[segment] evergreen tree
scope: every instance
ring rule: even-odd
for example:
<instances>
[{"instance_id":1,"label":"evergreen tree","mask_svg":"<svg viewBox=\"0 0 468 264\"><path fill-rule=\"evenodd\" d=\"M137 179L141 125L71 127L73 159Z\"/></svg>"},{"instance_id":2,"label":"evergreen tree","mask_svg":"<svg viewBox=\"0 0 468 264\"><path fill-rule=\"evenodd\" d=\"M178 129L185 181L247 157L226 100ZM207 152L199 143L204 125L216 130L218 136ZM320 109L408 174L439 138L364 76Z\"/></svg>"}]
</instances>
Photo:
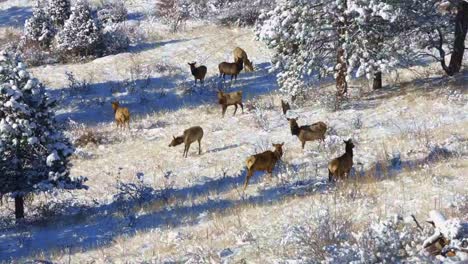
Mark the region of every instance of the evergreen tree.
<instances>
[{"instance_id":1,"label":"evergreen tree","mask_svg":"<svg viewBox=\"0 0 468 264\"><path fill-rule=\"evenodd\" d=\"M49 0L47 7L47 12L49 15L53 23L58 27L62 27L67 19L68 19L71 13L71 5L70 0Z\"/></svg>"},{"instance_id":2,"label":"evergreen tree","mask_svg":"<svg viewBox=\"0 0 468 264\"><path fill-rule=\"evenodd\" d=\"M56 35L57 45L58 49L73 55L90 55L96 53L96 48L101 39L101 32L91 14L91 10L87 1L83 0L79 0L72 9L72 13L61 31Z\"/></svg>"},{"instance_id":3,"label":"evergreen tree","mask_svg":"<svg viewBox=\"0 0 468 264\"><path fill-rule=\"evenodd\" d=\"M23 63L19 61L12 55L1 51L0 56L0 194L11 194L15 199L15 212L16 218L24 218L24 196L29 193L41 191L47 191L53 188L61 188L72 189L84 187L82 184L84 179L71 179L69 175L69 157L74 151L71 144L61 131L51 110L55 102L48 97L43 86L27 72Z\"/></svg>"},{"instance_id":4,"label":"evergreen tree","mask_svg":"<svg viewBox=\"0 0 468 264\"><path fill-rule=\"evenodd\" d=\"M50 44L55 34L55 31L52 23L49 17L46 13L43 8L39 6L38 2L37 4L33 9L33 14L30 18L25 21L24 32L23 39L28 43L32 42L38 44L42 47L49 47Z\"/></svg>"},{"instance_id":5,"label":"evergreen tree","mask_svg":"<svg viewBox=\"0 0 468 264\"><path fill-rule=\"evenodd\" d=\"M256 31L258 38L262 40L275 51L273 62L275 68L280 70L277 76L281 89L293 98L302 93L308 81L333 74L336 80L337 95L346 94L348 81L356 71L356 77L365 76L370 79L377 73L384 71L396 64L395 54L395 42L391 43L383 40L391 39L390 29L397 14L389 5L376 0L279 0L275 9L261 15Z\"/></svg>"}]
</instances>

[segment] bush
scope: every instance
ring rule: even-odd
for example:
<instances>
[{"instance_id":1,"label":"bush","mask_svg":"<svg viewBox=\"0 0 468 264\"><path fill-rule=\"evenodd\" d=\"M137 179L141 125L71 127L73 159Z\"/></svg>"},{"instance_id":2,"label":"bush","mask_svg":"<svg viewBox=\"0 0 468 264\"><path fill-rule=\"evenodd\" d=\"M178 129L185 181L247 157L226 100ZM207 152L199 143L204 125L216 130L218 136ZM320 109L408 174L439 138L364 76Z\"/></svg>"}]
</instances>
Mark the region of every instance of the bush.
<instances>
[{"instance_id":1,"label":"bush","mask_svg":"<svg viewBox=\"0 0 468 264\"><path fill-rule=\"evenodd\" d=\"M124 24L121 23L117 24L111 24L107 26L103 29L102 44L102 50L104 55L115 54L125 50L130 46L130 41L128 36L128 32Z\"/></svg>"},{"instance_id":2,"label":"bush","mask_svg":"<svg viewBox=\"0 0 468 264\"><path fill-rule=\"evenodd\" d=\"M268 9L272 7L271 1L267 0L255 0L251 1L243 0L236 1L226 1L226 3L222 5L219 15L218 14L217 19L222 25L226 25L249 26L254 25L261 14L261 9Z\"/></svg>"},{"instance_id":3,"label":"bush","mask_svg":"<svg viewBox=\"0 0 468 264\"><path fill-rule=\"evenodd\" d=\"M46 8L46 12L50 18L53 24L57 27L62 27L65 23L66 20L70 17L71 13L71 5L70 0L49 0L47 5Z\"/></svg>"},{"instance_id":4,"label":"bush","mask_svg":"<svg viewBox=\"0 0 468 264\"><path fill-rule=\"evenodd\" d=\"M123 1L121 0L117 0L112 2L108 1L107 1L102 5L101 9L97 11L97 15L98 19L102 25L108 25L114 23L119 23L125 21L127 17L128 12Z\"/></svg>"},{"instance_id":5,"label":"bush","mask_svg":"<svg viewBox=\"0 0 468 264\"><path fill-rule=\"evenodd\" d=\"M180 28L190 16L190 7L191 5L190 0L159 0L156 5L156 14L161 20L165 24L169 25L172 32L177 32Z\"/></svg>"}]
</instances>

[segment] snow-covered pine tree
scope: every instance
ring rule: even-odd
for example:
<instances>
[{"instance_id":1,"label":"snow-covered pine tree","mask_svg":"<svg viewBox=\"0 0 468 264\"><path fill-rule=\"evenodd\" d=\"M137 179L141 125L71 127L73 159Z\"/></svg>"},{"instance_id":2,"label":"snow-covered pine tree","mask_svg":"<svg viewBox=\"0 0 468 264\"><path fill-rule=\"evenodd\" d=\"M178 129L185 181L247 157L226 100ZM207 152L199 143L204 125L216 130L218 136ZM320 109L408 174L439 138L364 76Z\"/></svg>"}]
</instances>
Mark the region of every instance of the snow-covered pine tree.
<instances>
[{"instance_id":1,"label":"snow-covered pine tree","mask_svg":"<svg viewBox=\"0 0 468 264\"><path fill-rule=\"evenodd\" d=\"M428 0L424 1L412 0L393 0L392 5L398 6L402 13L397 22L401 45L405 50L406 57L412 60L420 56L429 56L440 62L442 69L450 76L460 71L462 64L465 47L465 41L468 30L468 0ZM450 61L447 65L445 55L451 54Z\"/></svg>"},{"instance_id":2,"label":"snow-covered pine tree","mask_svg":"<svg viewBox=\"0 0 468 264\"><path fill-rule=\"evenodd\" d=\"M33 13L31 17L25 21L23 40L27 43L31 43L38 44L43 48L48 48L55 34L55 30L51 20L39 3L38 1L33 9Z\"/></svg>"},{"instance_id":3,"label":"snow-covered pine tree","mask_svg":"<svg viewBox=\"0 0 468 264\"><path fill-rule=\"evenodd\" d=\"M72 55L77 55L84 56L94 54L97 46L101 40L101 31L92 16L90 7L86 0L78 0L72 8L72 12L69 18L65 23L63 28L56 36L57 45L58 49Z\"/></svg>"},{"instance_id":4,"label":"snow-covered pine tree","mask_svg":"<svg viewBox=\"0 0 468 264\"><path fill-rule=\"evenodd\" d=\"M381 46L388 43L384 41L391 37L386 35L397 13L391 6L380 1L372 0L279 0L275 9L262 14L256 29L257 37L267 43L268 47L275 51L273 62L275 68L280 70L277 76L282 91L288 94L293 98L302 93L305 86L309 80L323 77L333 73L336 80L337 95L344 95L347 91L347 82L355 70L358 77L363 75L370 79L378 72L384 72L395 64L394 49L391 43L387 46Z\"/></svg>"},{"instance_id":5,"label":"snow-covered pine tree","mask_svg":"<svg viewBox=\"0 0 468 264\"><path fill-rule=\"evenodd\" d=\"M47 191L53 188L62 188L71 189L82 188L85 179L72 179L69 175L69 164L68 159L74 150L70 142L63 134L55 119L54 114L51 110L55 102L48 97L43 86L26 71L24 64L12 55L2 51L0 55L0 195L11 194L15 199L15 218L24 218L24 196L31 192Z\"/></svg>"},{"instance_id":6,"label":"snow-covered pine tree","mask_svg":"<svg viewBox=\"0 0 468 264\"><path fill-rule=\"evenodd\" d=\"M49 0L47 6L47 13L49 14L50 18L54 24L58 27L62 27L67 19L68 19L71 13L71 5L70 0Z\"/></svg>"}]
</instances>

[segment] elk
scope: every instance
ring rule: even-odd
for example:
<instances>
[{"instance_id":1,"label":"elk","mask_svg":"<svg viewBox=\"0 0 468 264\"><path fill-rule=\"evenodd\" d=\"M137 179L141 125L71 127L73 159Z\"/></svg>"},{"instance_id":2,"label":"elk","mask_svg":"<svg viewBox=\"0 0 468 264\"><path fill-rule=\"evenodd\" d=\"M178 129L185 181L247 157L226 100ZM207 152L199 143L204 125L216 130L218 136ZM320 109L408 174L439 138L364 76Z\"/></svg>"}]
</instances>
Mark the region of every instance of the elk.
<instances>
[{"instance_id":1,"label":"elk","mask_svg":"<svg viewBox=\"0 0 468 264\"><path fill-rule=\"evenodd\" d=\"M183 154L183 157L187 158L188 152L190 148L190 146L193 142L198 141L199 149L199 156L201 153L201 140L203 136L203 129L199 126L195 126L189 128L184 131L182 136L178 136L178 137L173 136L173 139L169 145L169 147L174 147L183 143L184 143L185 146Z\"/></svg>"},{"instance_id":2,"label":"elk","mask_svg":"<svg viewBox=\"0 0 468 264\"><path fill-rule=\"evenodd\" d=\"M286 115L287 111L291 109L290 104L288 102L281 100L281 103L283 114Z\"/></svg>"},{"instance_id":3,"label":"elk","mask_svg":"<svg viewBox=\"0 0 468 264\"><path fill-rule=\"evenodd\" d=\"M242 91L240 91L229 93L224 93L223 91L219 90L218 91L218 103L221 104L222 108L222 117L224 117L226 110L228 106L233 105L235 106L235 109L233 115L234 116L238 108L237 104L238 105L240 105L242 110L242 113L244 113L242 101Z\"/></svg>"},{"instance_id":4,"label":"elk","mask_svg":"<svg viewBox=\"0 0 468 264\"><path fill-rule=\"evenodd\" d=\"M302 149L304 149L306 141L322 140L322 142L325 138L325 134L327 129L327 125L323 122L318 122L311 125L307 125L298 127L297 118L286 118L289 122L291 131L291 134L297 136L301 142L302 144Z\"/></svg>"},{"instance_id":5,"label":"elk","mask_svg":"<svg viewBox=\"0 0 468 264\"><path fill-rule=\"evenodd\" d=\"M242 48L238 47L236 47L233 52L234 60L234 61L241 60L242 60L245 66L245 70L248 72L250 72L254 71L253 64L248 58L247 54Z\"/></svg>"},{"instance_id":6,"label":"elk","mask_svg":"<svg viewBox=\"0 0 468 264\"><path fill-rule=\"evenodd\" d=\"M347 145L345 145L345 153L341 156L332 160L329 164L328 167L329 177L328 179L330 183L332 181L334 177L338 179L339 178L345 178L345 174L347 178L353 165L353 151L354 145L351 139L348 140L343 142Z\"/></svg>"},{"instance_id":7,"label":"elk","mask_svg":"<svg viewBox=\"0 0 468 264\"><path fill-rule=\"evenodd\" d=\"M237 60L233 63L227 62L223 62L218 65L218 67L220 75L223 79L224 80L225 79L225 75L231 75L231 83L234 77L235 80L237 80L237 76L243 68L243 61L239 59L240 60Z\"/></svg>"},{"instance_id":8,"label":"elk","mask_svg":"<svg viewBox=\"0 0 468 264\"><path fill-rule=\"evenodd\" d=\"M207 67L203 65L196 67L196 62L188 63L188 65L190 65L191 72L195 79L195 85L197 82L197 80L201 80L200 81L203 86L204 82L205 76L207 72Z\"/></svg>"},{"instance_id":9,"label":"elk","mask_svg":"<svg viewBox=\"0 0 468 264\"><path fill-rule=\"evenodd\" d=\"M128 108L124 107L120 107L119 102L117 101L115 101L111 103L115 115L115 119L117 127L118 128L125 128L125 125L129 130L130 114Z\"/></svg>"},{"instance_id":10,"label":"elk","mask_svg":"<svg viewBox=\"0 0 468 264\"><path fill-rule=\"evenodd\" d=\"M251 177L255 171L267 171L271 175L274 168L278 160L280 160L283 154L283 148L284 142L280 144L272 144L275 149L272 151L269 150L262 153L256 154L251 156L246 160L247 172L243 190L245 190Z\"/></svg>"}]
</instances>

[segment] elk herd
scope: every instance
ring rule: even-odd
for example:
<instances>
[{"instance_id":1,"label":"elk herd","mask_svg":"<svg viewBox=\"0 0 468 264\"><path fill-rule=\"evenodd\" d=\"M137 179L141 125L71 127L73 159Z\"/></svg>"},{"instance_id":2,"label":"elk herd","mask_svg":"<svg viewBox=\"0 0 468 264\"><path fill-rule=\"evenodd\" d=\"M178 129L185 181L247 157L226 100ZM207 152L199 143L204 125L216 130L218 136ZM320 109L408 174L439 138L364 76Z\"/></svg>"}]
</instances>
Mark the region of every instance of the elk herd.
<instances>
[{"instance_id":1,"label":"elk herd","mask_svg":"<svg viewBox=\"0 0 468 264\"><path fill-rule=\"evenodd\" d=\"M268 150L248 157L245 162L247 170L243 190L247 188L250 179L255 171L265 171L271 175L276 164L283 155L284 142L280 144L273 144L274 150ZM304 149L306 142L318 140L323 142L325 139L325 134L327 130L327 125L321 121L308 125L299 126L297 122L298 118L286 118L289 123L291 134L299 139L302 149ZM353 151L354 145L351 139L345 141L345 153L329 162L328 167L329 176L328 179L331 182L339 179L343 179L347 178L353 165ZM230 75L232 80L237 80L237 76L243 69L250 72L254 70L253 64L248 58L247 54L243 49L236 47L233 52L234 58L234 62L223 62L218 65L219 73L219 77L224 79L226 75ZM198 154L201 155L201 143L204 133L203 129L199 126L194 126L185 130L181 136L174 136L168 147L174 147L184 143L183 157L187 158L191 143L198 141ZM222 108L222 116L223 118L228 106L235 106L233 115L235 115L239 105L244 113L242 101L242 91L227 93L219 90L217 94L218 102ZM118 102L112 102L112 107L114 112L117 128L125 128L129 129L130 115L129 108L121 107ZM203 65L197 67L196 62L188 63L196 84L198 79L203 86L207 71L207 67ZM291 108L289 103L281 100L282 111L285 116Z\"/></svg>"}]
</instances>

